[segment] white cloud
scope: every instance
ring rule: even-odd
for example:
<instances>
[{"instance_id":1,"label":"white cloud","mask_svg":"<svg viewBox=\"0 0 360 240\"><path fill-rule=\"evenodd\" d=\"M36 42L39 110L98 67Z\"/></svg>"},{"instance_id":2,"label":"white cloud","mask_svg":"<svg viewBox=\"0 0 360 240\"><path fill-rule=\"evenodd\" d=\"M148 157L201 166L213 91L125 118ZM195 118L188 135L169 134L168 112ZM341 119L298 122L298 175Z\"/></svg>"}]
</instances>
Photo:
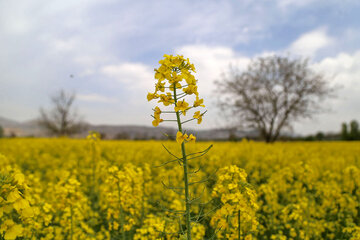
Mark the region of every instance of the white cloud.
<instances>
[{"instance_id":1,"label":"white cloud","mask_svg":"<svg viewBox=\"0 0 360 240\"><path fill-rule=\"evenodd\" d=\"M277 3L278 7L284 10L289 8L290 7L304 7L308 5L313 2L315 1L313 0L300 0L302 1L296 0L277 0Z\"/></svg>"},{"instance_id":2,"label":"white cloud","mask_svg":"<svg viewBox=\"0 0 360 240\"><path fill-rule=\"evenodd\" d=\"M287 50L288 51L293 54L299 55L307 57L312 57L321 49L328 47L332 44L334 40L329 36L327 35L326 28L319 28L309 32L305 33L301 35L298 39L293 42Z\"/></svg>"},{"instance_id":3,"label":"white cloud","mask_svg":"<svg viewBox=\"0 0 360 240\"><path fill-rule=\"evenodd\" d=\"M347 53L341 53L334 57L330 57L326 58L319 62L314 64L313 66L316 70L320 71L328 76L333 76L333 83L341 86L341 93L347 92L347 94L340 94L340 100L347 100L352 101L357 98L357 103L360 102L360 49L352 55ZM354 94L348 94L352 92Z\"/></svg>"},{"instance_id":4,"label":"white cloud","mask_svg":"<svg viewBox=\"0 0 360 240\"><path fill-rule=\"evenodd\" d=\"M10 1L8 2L0 2L0 32L3 32L3 34L20 35L28 33L33 27L33 19L27 17L27 10L31 5L26 2L22 3L24 4L19 4L15 1Z\"/></svg>"},{"instance_id":5,"label":"white cloud","mask_svg":"<svg viewBox=\"0 0 360 240\"><path fill-rule=\"evenodd\" d=\"M49 43L52 45L51 48L53 50L59 52L67 52L72 51L77 48L78 42L76 39L72 38L69 39L64 40L62 39L54 39L53 42Z\"/></svg>"},{"instance_id":6,"label":"white cloud","mask_svg":"<svg viewBox=\"0 0 360 240\"><path fill-rule=\"evenodd\" d=\"M324 74L332 85L339 86L335 93L336 97L325 102L323 106L330 108L329 112L321 114L313 120L309 121L304 121L296 125L295 130L302 133L312 133L316 130L327 131L331 131L335 132L340 130L340 126L342 122L348 122L353 119L360 120L360 111L359 107L360 99L360 50L359 50L353 54L341 53L334 57L329 57L311 65L315 70Z\"/></svg>"},{"instance_id":7,"label":"white cloud","mask_svg":"<svg viewBox=\"0 0 360 240\"><path fill-rule=\"evenodd\" d=\"M115 79L120 82L125 84L128 88L140 88L151 89L154 84L153 76L153 72L150 67L144 64L140 63L131 63L123 63L115 65L106 65L101 68L101 72L108 77Z\"/></svg>"},{"instance_id":8,"label":"white cloud","mask_svg":"<svg viewBox=\"0 0 360 240\"><path fill-rule=\"evenodd\" d=\"M250 60L249 58L237 54L232 48L221 46L213 46L215 47L204 45L187 45L176 49L175 53L181 54L189 58L191 62L195 65L197 72L196 76L199 81L199 92L207 96L211 95L212 92L215 88L214 81L219 79L222 73L229 69L230 64L234 66L239 67L240 70L246 68Z\"/></svg>"},{"instance_id":9,"label":"white cloud","mask_svg":"<svg viewBox=\"0 0 360 240\"><path fill-rule=\"evenodd\" d=\"M91 94L77 94L77 98L81 101L88 102L108 103L114 103L118 101L116 98L106 97L108 96L104 96L97 94L93 93Z\"/></svg>"}]
</instances>

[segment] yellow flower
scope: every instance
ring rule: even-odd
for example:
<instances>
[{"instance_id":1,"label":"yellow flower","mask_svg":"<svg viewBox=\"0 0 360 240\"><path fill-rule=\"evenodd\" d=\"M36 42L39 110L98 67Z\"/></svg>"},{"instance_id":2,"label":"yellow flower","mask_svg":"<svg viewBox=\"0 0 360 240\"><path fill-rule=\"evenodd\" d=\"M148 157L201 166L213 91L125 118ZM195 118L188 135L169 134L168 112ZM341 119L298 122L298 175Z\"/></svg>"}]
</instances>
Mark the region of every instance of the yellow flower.
<instances>
[{"instance_id":1,"label":"yellow flower","mask_svg":"<svg viewBox=\"0 0 360 240\"><path fill-rule=\"evenodd\" d=\"M188 85L196 85L196 80L194 76L195 75L193 75L189 72L188 71L184 71L182 75L183 79L184 78Z\"/></svg>"},{"instance_id":2,"label":"yellow flower","mask_svg":"<svg viewBox=\"0 0 360 240\"><path fill-rule=\"evenodd\" d=\"M21 197L17 189L14 190L8 194L7 199L8 202L13 202L20 198Z\"/></svg>"},{"instance_id":3,"label":"yellow flower","mask_svg":"<svg viewBox=\"0 0 360 240\"><path fill-rule=\"evenodd\" d=\"M22 185L24 182L25 177L24 176L22 173L16 173L14 176L14 180L18 182L16 183Z\"/></svg>"},{"instance_id":4,"label":"yellow flower","mask_svg":"<svg viewBox=\"0 0 360 240\"><path fill-rule=\"evenodd\" d=\"M187 139L188 142L195 142L196 141L196 137L192 134L190 134L190 135Z\"/></svg>"},{"instance_id":5,"label":"yellow flower","mask_svg":"<svg viewBox=\"0 0 360 240\"><path fill-rule=\"evenodd\" d=\"M155 118L158 117L160 117L161 111L159 107L157 105L154 110L154 114Z\"/></svg>"},{"instance_id":6,"label":"yellow flower","mask_svg":"<svg viewBox=\"0 0 360 240\"><path fill-rule=\"evenodd\" d=\"M22 209L29 208L30 206L28 201L22 198L20 198L20 199L15 202L14 201L13 207L18 211L20 211Z\"/></svg>"},{"instance_id":7,"label":"yellow flower","mask_svg":"<svg viewBox=\"0 0 360 240\"><path fill-rule=\"evenodd\" d=\"M194 100L194 102L193 106L195 107L202 106L200 107L205 107L204 103L203 105L204 100L203 99L199 99L197 95L195 102Z\"/></svg>"},{"instance_id":8,"label":"yellow flower","mask_svg":"<svg viewBox=\"0 0 360 240\"><path fill-rule=\"evenodd\" d=\"M17 238L17 236L21 236L23 232L23 227L20 225L16 224L14 225L6 231L4 238L4 239L8 240L12 240Z\"/></svg>"},{"instance_id":9,"label":"yellow flower","mask_svg":"<svg viewBox=\"0 0 360 240\"><path fill-rule=\"evenodd\" d=\"M296 230L293 228L291 228L290 231L290 236L294 238L297 236Z\"/></svg>"},{"instance_id":10,"label":"yellow flower","mask_svg":"<svg viewBox=\"0 0 360 240\"><path fill-rule=\"evenodd\" d=\"M197 90L197 86L195 85L189 85L188 87L183 89L183 91L189 95L194 94L198 95L196 94L198 94Z\"/></svg>"},{"instance_id":11,"label":"yellow flower","mask_svg":"<svg viewBox=\"0 0 360 240\"><path fill-rule=\"evenodd\" d=\"M162 83L160 80L155 86L155 90L158 91L164 92L165 90L165 82Z\"/></svg>"},{"instance_id":12,"label":"yellow flower","mask_svg":"<svg viewBox=\"0 0 360 240\"><path fill-rule=\"evenodd\" d=\"M253 239L251 234L250 234L246 236L245 239L246 240L252 240Z\"/></svg>"},{"instance_id":13,"label":"yellow flower","mask_svg":"<svg viewBox=\"0 0 360 240\"><path fill-rule=\"evenodd\" d=\"M196 111L198 112L195 112L193 118L197 119L197 122L199 125L202 121L202 114L200 114L200 111Z\"/></svg>"},{"instance_id":14,"label":"yellow flower","mask_svg":"<svg viewBox=\"0 0 360 240\"><path fill-rule=\"evenodd\" d=\"M160 124L159 123L163 122L163 119L157 118L156 118L152 121L152 125L155 127L156 127Z\"/></svg>"},{"instance_id":15,"label":"yellow flower","mask_svg":"<svg viewBox=\"0 0 360 240\"><path fill-rule=\"evenodd\" d=\"M188 134L183 134L179 131L178 130L176 137L176 141L180 144L182 144L184 141L189 142L195 142L196 138L193 134L190 134L190 136L186 135Z\"/></svg>"},{"instance_id":16,"label":"yellow flower","mask_svg":"<svg viewBox=\"0 0 360 240\"><path fill-rule=\"evenodd\" d=\"M182 87L183 86L179 83L175 83L177 84L175 85L177 89L181 89ZM169 88L171 91L174 91L174 84L171 84Z\"/></svg>"},{"instance_id":17,"label":"yellow flower","mask_svg":"<svg viewBox=\"0 0 360 240\"><path fill-rule=\"evenodd\" d=\"M89 140L96 141L100 139L101 137L99 133L95 131L90 131L89 130L88 135L86 138Z\"/></svg>"},{"instance_id":18,"label":"yellow flower","mask_svg":"<svg viewBox=\"0 0 360 240\"><path fill-rule=\"evenodd\" d=\"M165 96L165 94L161 94L160 96L160 100L158 101L159 103L161 102L165 105L163 106L167 106L173 103L175 101L172 98L171 93L168 92Z\"/></svg>"},{"instance_id":19,"label":"yellow flower","mask_svg":"<svg viewBox=\"0 0 360 240\"><path fill-rule=\"evenodd\" d=\"M176 137L176 141L180 144L182 144L184 141L185 140L189 137L188 136L187 134L183 134L179 131L178 130Z\"/></svg>"},{"instance_id":20,"label":"yellow flower","mask_svg":"<svg viewBox=\"0 0 360 240\"><path fill-rule=\"evenodd\" d=\"M174 108L176 112L178 111L182 111L185 116L185 112L188 108L189 104L186 102L184 101L186 100L182 100L182 101L177 102L176 107Z\"/></svg>"},{"instance_id":21,"label":"yellow flower","mask_svg":"<svg viewBox=\"0 0 360 240\"><path fill-rule=\"evenodd\" d=\"M22 211L21 213L22 217L29 218L30 218L34 216L34 212L32 207L28 206L29 207L25 207Z\"/></svg>"},{"instance_id":22,"label":"yellow flower","mask_svg":"<svg viewBox=\"0 0 360 240\"><path fill-rule=\"evenodd\" d=\"M159 97L159 95L155 93L148 93L147 98L148 101L152 101L150 100L155 99Z\"/></svg>"},{"instance_id":23,"label":"yellow flower","mask_svg":"<svg viewBox=\"0 0 360 240\"><path fill-rule=\"evenodd\" d=\"M174 71L172 72L172 76L169 80L168 78L170 84L173 85L175 83L177 84L183 80L181 79L183 79L181 75L178 75L176 71Z\"/></svg>"},{"instance_id":24,"label":"yellow flower","mask_svg":"<svg viewBox=\"0 0 360 240\"><path fill-rule=\"evenodd\" d=\"M155 74L155 79L159 79L157 80L161 81L165 79L165 75L161 72L156 69L155 68L156 73Z\"/></svg>"},{"instance_id":25,"label":"yellow flower","mask_svg":"<svg viewBox=\"0 0 360 240\"><path fill-rule=\"evenodd\" d=\"M186 59L187 63L187 64L190 70L193 70L191 71L196 72L194 64L191 64L189 58Z\"/></svg>"}]
</instances>

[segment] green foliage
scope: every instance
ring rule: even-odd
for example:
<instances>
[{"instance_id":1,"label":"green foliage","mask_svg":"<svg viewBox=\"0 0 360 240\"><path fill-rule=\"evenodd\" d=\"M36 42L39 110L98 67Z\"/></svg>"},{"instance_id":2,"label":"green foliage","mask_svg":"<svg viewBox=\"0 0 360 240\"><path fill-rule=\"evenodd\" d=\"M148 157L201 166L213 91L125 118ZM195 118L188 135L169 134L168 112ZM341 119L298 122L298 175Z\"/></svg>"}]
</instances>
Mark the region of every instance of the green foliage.
<instances>
[{"instance_id":1,"label":"green foliage","mask_svg":"<svg viewBox=\"0 0 360 240\"><path fill-rule=\"evenodd\" d=\"M359 124L356 120L352 120L350 123L350 140L360 140Z\"/></svg>"},{"instance_id":2,"label":"green foliage","mask_svg":"<svg viewBox=\"0 0 360 240\"><path fill-rule=\"evenodd\" d=\"M324 140L325 136L323 132L319 132L315 135L315 139L318 141L320 141Z\"/></svg>"},{"instance_id":3,"label":"green foliage","mask_svg":"<svg viewBox=\"0 0 360 240\"><path fill-rule=\"evenodd\" d=\"M359 124L356 120L352 120L349 124L349 128L348 127L346 123L342 123L341 139L347 141L353 141L360 140L360 135ZM349 129L349 131L347 130Z\"/></svg>"},{"instance_id":4,"label":"green foliage","mask_svg":"<svg viewBox=\"0 0 360 240\"><path fill-rule=\"evenodd\" d=\"M341 134L341 138L342 140L346 140L348 138L348 134L347 125L346 123L342 123Z\"/></svg>"},{"instance_id":5,"label":"green foliage","mask_svg":"<svg viewBox=\"0 0 360 240\"><path fill-rule=\"evenodd\" d=\"M1 139L4 135L4 131L2 126L0 126L0 137Z\"/></svg>"}]
</instances>

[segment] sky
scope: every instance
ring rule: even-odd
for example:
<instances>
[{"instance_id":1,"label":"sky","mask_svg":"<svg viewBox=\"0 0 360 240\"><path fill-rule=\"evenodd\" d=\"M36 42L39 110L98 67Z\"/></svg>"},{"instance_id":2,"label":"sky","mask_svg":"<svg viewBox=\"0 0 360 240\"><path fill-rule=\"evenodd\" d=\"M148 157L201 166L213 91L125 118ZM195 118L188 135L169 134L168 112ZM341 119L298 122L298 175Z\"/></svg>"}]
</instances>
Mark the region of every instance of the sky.
<instances>
[{"instance_id":1,"label":"sky","mask_svg":"<svg viewBox=\"0 0 360 240\"><path fill-rule=\"evenodd\" d=\"M164 54L182 54L195 64L200 94L204 99L208 111L203 121L202 128L224 127L228 122L215 106L215 80L221 79L221 74L227 71L230 65L245 69L252 58L274 54L288 54L292 56L309 58L311 67L324 74L331 85L337 88L336 97L323 102L324 113L294 123L294 132L304 134L320 131L329 132L339 131L341 123L356 119L360 121L360 10L360 0L254 0L230 1L202 0L194 1L139 0L135 1L111 0L62 0L42 1L38 0L12 1L0 0L0 116L19 121L25 121L38 117L40 107L50 108L50 97L61 89L76 93L76 108L85 121L95 124L130 124L151 126L152 105L146 101L147 92L154 90L154 69Z\"/></svg>"}]
</instances>

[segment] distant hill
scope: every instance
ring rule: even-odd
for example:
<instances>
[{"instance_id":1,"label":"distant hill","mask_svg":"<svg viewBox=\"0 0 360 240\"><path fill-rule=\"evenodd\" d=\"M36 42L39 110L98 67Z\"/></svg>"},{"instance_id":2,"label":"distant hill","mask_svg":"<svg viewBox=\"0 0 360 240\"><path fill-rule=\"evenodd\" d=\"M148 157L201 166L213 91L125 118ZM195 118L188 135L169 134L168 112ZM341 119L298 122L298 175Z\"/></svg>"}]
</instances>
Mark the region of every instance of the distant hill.
<instances>
[{"instance_id":1,"label":"distant hill","mask_svg":"<svg viewBox=\"0 0 360 240\"><path fill-rule=\"evenodd\" d=\"M175 128L157 127L136 126L132 125L128 126L124 125L90 125L89 129L96 131L105 135L105 138L112 139L120 138L127 139L168 139L169 137L175 139L176 134L177 130ZM228 140L231 134L228 129L220 129L198 130L193 130L189 129L189 132L194 133L199 140ZM246 132L242 131L237 131L232 134L237 138L249 137L254 138L258 136L257 131L250 131Z\"/></svg>"},{"instance_id":2,"label":"distant hill","mask_svg":"<svg viewBox=\"0 0 360 240\"><path fill-rule=\"evenodd\" d=\"M37 125L35 120L28 121L24 122L17 122L17 121L2 117L0 117L0 124L4 129L5 136L11 136L9 135L18 136L23 136L21 137L28 136L44 136L44 134L40 127Z\"/></svg>"},{"instance_id":3,"label":"distant hill","mask_svg":"<svg viewBox=\"0 0 360 240\"><path fill-rule=\"evenodd\" d=\"M13 120L5 118L0 116L0 126L7 127L17 127L15 126L19 125L19 123Z\"/></svg>"},{"instance_id":4,"label":"distant hill","mask_svg":"<svg viewBox=\"0 0 360 240\"><path fill-rule=\"evenodd\" d=\"M102 134L105 139L130 139L134 140L151 139L162 139L175 138L176 132L176 128L158 127L152 127L133 125L96 125L88 124L87 130L74 136L77 138L85 138L90 130L96 131ZM6 137L7 136L13 135L21 137L42 137L46 136L46 132L37 125L36 120L34 120L23 122L19 122L2 117L0 117L0 125L4 128ZM198 140L228 140L230 137L235 138L241 138L246 137L255 138L258 136L257 131L238 131L232 132L228 129L210 129L208 130L188 130L197 135Z\"/></svg>"}]
</instances>

